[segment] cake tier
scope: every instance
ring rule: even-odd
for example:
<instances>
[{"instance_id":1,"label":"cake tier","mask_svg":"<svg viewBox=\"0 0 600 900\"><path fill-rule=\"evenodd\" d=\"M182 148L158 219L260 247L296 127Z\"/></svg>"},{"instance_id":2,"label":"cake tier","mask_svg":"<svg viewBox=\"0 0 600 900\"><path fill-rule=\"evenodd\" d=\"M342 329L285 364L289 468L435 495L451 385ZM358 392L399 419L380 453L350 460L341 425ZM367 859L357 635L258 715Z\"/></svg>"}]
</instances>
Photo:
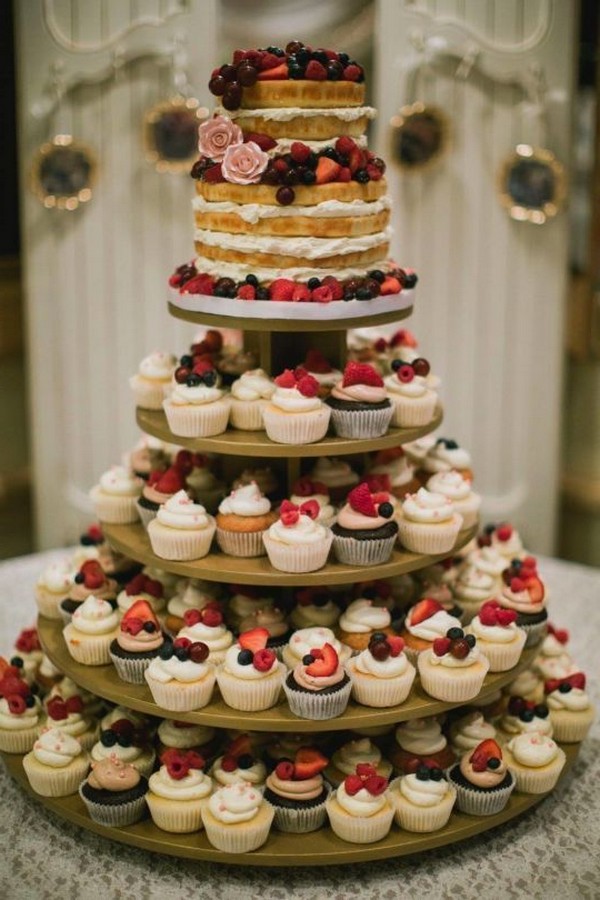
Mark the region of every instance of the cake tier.
<instances>
[{"instance_id":1,"label":"cake tier","mask_svg":"<svg viewBox=\"0 0 600 900\"><path fill-rule=\"evenodd\" d=\"M365 134L369 123L376 115L376 111L371 107L345 107L328 109L314 108L288 107L284 109L279 108L261 109L241 109L228 112L217 107L216 113L227 115L247 133L262 133L276 139L283 138L298 140L319 141L333 140L343 135L358 138Z\"/></svg>"},{"instance_id":2,"label":"cake tier","mask_svg":"<svg viewBox=\"0 0 600 900\"><path fill-rule=\"evenodd\" d=\"M381 233L353 238L289 238L274 236L232 235L222 232L198 230L195 236L195 251L202 259L231 263L246 267L248 272L252 272L256 266L261 266L281 270L306 266L311 266L319 270L330 270L324 274L336 275L339 270L352 266L370 267L379 263L385 264L389 249L389 237L387 230ZM278 271L276 277L285 276L285 271Z\"/></svg>"},{"instance_id":3,"label":"cake tier","mask_svg":"<svg viewBox=\"0 0 600 900\"><path fill-rule=\"evenodd\" d=\"M300 80L268 80L258 81L251 87L246 87L242 93L241 106L246 109L263 108L299 107L304 108L358 107L364 103L365 93L365 84L346 81L315 81L298 79Z\"/></svg>"}]
</instances>

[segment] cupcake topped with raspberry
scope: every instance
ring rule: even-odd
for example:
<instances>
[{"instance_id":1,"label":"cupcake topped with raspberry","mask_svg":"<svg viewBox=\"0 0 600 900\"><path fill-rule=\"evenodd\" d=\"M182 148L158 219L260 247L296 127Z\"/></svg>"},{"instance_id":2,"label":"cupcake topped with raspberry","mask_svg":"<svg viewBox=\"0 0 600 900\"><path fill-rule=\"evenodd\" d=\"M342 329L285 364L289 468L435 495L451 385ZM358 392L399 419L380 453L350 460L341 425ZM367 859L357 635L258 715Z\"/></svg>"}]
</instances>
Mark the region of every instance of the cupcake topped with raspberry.
<instances>
[{"instance_id":1,"label":"cupcake topped with raspberry","mask_svg":"<svg viewBox=\"0 0 600 900\"><path fill-rule=\"evenodd\" d=\"M392 552L399 527L393 517L395 509L387 492L371 492L366 482L362 482L348 494L347 501L338 514L337 520L332 529L334 537L334 550L338 561L351 565L376 565L387 561Z\"/></svg>"},{"instance_id":2,"label":"cupcake topped with raspberry","mask_svg":"<svg viewBox=\"0 0 600 900\"><path fill-rule=\"evenodd\" d=\"M282 681L287 668L278 660L276 653L268 647L269 633L266 628L256 627L239 635L238 644L232 645L226 653L224 662L217 670L217 680L224 702L232 708L248 712L268 709L278 702Z\"/></svg>"},{"instance_id":3,"label":"cupcake topped with raspberry","mask_svg":"<svg viewBox=\"0 0 600 900\"><path fill-rule=\"evenodd\" d=\"M564 678L579 671L579 667L574 662L567 648L570 633L565 629L561 629L548 622L547 627L547 633L540 645L538 654L531 667L545 679L559 679Z\"/></svg>"},{"instance_id":4,"label":"cupcake topped with raspberry","mask_svg":"<svg viewBox=\"0 0 600 900\"><path fill-rule=\"evenodd\" d=\"M326 397L334 386L342 377L341 371L333 368L321 351L315 348L310 348L307 353L305 359L300 367L317 380L319 384L319 396Z\"/></svg>"},{"instance_id":5,"label":"cupcake topped with raspberry","mask_svg":"<svg viewBox=\"0 0 600 900\"><path fill-rule=\"evenodd\" d=\"M242 733L233 741L222 755L216 758L211 768L210 773L218 786L237 784L245 782L259 788L263 788L266 777L266 766L255 754L248 733Z\"/></svg>"},{"instance_id":6,"label":"cupcake topped with raspberry","mask_svg":"<svg viewBox=\"0 0 600 900\"><path fill-rule=\"evenodd\" d=\"M509 567L501 574L504 586L498 600L501 606L513 610L517 613L517 625L525 630L527 634L526 646L533 646L539 643L545 633L548 614L546 609L547 595L544 583L540 578L537 569L537 563L534 557L528 556L523 559L513 559Z\"/></svg>"},{"instance_id":7,"label":"cupcake topped with raspberry","mask_svg":"<svg viewBox=\"0 0 600 900\"><path fill-rule=\"evenodd\" d=\"M578 672L564 678L547 680L544 685L544 690L549 710L555 738L560 741L570 742L579 742L585 738L595 717L595 709L586 690L586 678L584 673Z\"/></svg>"},{"instance_id":8,"label":"cupcake topped with raspberry","mask_svg":"<svg viewBox=\"0 0 600 900\"><path fill-rule=\"evenodd\" d=\"M430 371L430 363L422 357L418 357L412 362L408 362L397 359L392 362L392 373L385 378L384 383L393 406L392 426L401 427L417 427L427 424L432 418L434 413L438 395L429 385L428 378Z\"/></svg>"},{"instance_id":9,"label":"cupcake topped with raspberry","mask_svg":"<svg viewBox=\"0 0 600 900\"><path fill-rule=\"evenodd\" d=\"M319 504L314 500L305 501L299 506L285 499L279 508L279 518L263 535L263 540L271 565L276 569L287 572L311 572L322 568L326 563L333 537L332 531L317 521L320 510Z\"/></svg>"},{"instance_id":10,"label":"cupcake topped with raspberry","mask_svg":"<svg viewBox=\"0 0 600 900\"><path fill-rule=\"evenodd\" d=\"M327 811L332 829L341 839L354 843L371 843L379 840L389 833L395 810L388 791L388 779L377 773L373 766L367 763L359 763L354 773L348 775L327 801Z\"/></svg>"},{"instance_id":11,"label":"cupcake topped with raspberry","mask_svg":"<svg viewBox=\"0 0 600 900\"><path fill-rule=\"evenodd\" d=\"M407 493L414 493L420 486L420 482L415 475L415 469L402 447L398 446L379 451L375 456L372 464L369 469L368 474L372 476L387 476L390 480L388 490L396 497L403 499Z\"/></svg>"},{"instance_id":12,"label":"cupcake topped with raspberry","mask_svg":"<svg viewBox=\"0 0 600 900\"><path fill-rule=\"evenodd\" d=\"M472 619L467 631L476 637L482 651L490 661L490 671L495 672L507 671L517 664L526 641L526 633L516 625L517 614L514 610L501 607L497 600L492 599L482 605L477 616Z\"/></svg>"},{"instance_id":13,"label":"cupcake topped with raspberry","mask_svg":"<svg viewBox=\"0 0 600 900\"><path fill-rule=\"evenodd\" d=\"M178 492L186 489L186 480L181 468L173 464L166 470L155 470L150 473L146 484L143 488L141 496L137 502L138 512L143 525L146 529L149 523L158 514L158 509Z\"/></svg>"},{"instance_id":14,"label":"cupcake topped with raspberry","mask_svg":"<svg viewBox=\"0 0 600 900\"><path fill-rule=\"evenodd\" d=\"M278 443L291 444L312 443L321 440L327 432L330 416L330 410L319 398L319 384L315 378L302 369L293 370L287 369L274 379L276 387L268 403L263 410L263 419L268 438Z\"/></svg>"},{"instance_id":15,"label":"cupcake topped with raspberry","mask_svg":"<svg viewBox=\"0 0 600 900\"><path fill-rule=\"evenodd\" d=\"M330 493L328 487L322 482L314 480L309 476L303 476L296 481L292 487L292 491L290 501L298 506L309 500L315 500L319 505L319 512L317 517L317 521L326 526L330 527L334 524L336 517L336 510L330 501Z\"/></svg>"},{"instance_id":16,"label":"cupcake topped with raspberry","mask_svg":"<svg viewBox=\"0 0 600 900\"><path fill-rule=\"evenodd\" d=\"M497 550L506 560L510 561L517 558L521 558L525 553L522 540L520 534L514 526L508 523L503 523L497 526L489 525L485 527L484 532L489 538L491 546Z\"/></svg>"},{"instance_id":17,"label":"cupcake topped with raspberry","mask_svg":"<svg viewBox=\"0 0 600 900\"><path fill-rule=\"evenodd\" d=\"M537 703L531 700L526 700L522 697L512 696L509 700L507 710L498 722L499 736L506 741L518 734L536 732L552 737L553 733L552 722L549 713L549 707L544 703Z\"/></svg>"},{"instance_id":18,"label":"cupcake topped with raspberry","mask_svg":"<svg viewBox=\"0 0 600 900\"><path fill-rule=\"evenodd\" d=\"M422 599L407 612L402 633L401 633L406 645L405 650L410 660L415 663L418 654L432 647L434 639L445 637L448 630L455 628L461 631L461 624L459 620L448 613L441 603L428 597Z\"/></svg>"},{"instance_id":19,"label":"cupcake topped with raspberry","mask_svg":"<svg viewBox=\"0 0 600 900\"><path fill-rule=\"evenodd\" d=\"M342 379L335 384L326 402L331 409L332 421L336 435L345 438L373 438L385 434L392 418L393 408L388 396L383 380L376 370L370 364L351 361L345 367Z\"/></svg>"},{"instance_id":20,"label":"cupcake topped with raspberry","mask_svg":"<svg viewBox=\"0 0 600 900\"><path fill-rule=\"evenodd\" d=\"M184 614L184 626L179 632L177 637L184 637L193 642L199 641L207 645L209 649L209 661L217 665L224 661L226 652L233 642L233 636L224 623L223 614L217 604L209 603L204 608L187 610Z\"/></svg>"},{"instance_id":21,"label":"cupcake topped with raspberry","mask_svg":"<svg viewBox=\"0 0 600 900\"><path fill-rule=\"evenodd\" d=\"M285 759L278 762L273 772L267 777L264 798L275 810L275 826L282 831L304 833L316 830L324 824L326 816L325 802L329 792L321 771L327 766L328 760L317 748L303 747L297 750L293 759Z\"/></svg>"},{"instance_id":22,"label":"cupcake topped with raspberry","mask_svg":"<svg viewBox=\"0 0 600 900\"><path fill-rule=\"evenodd\" d=\"M120 610L125 611L131 607L136 599L143 599L149 602L155 612L159 613L163 611L166 604L163 584L158 580L150 577L142 572L140 572L127 582L124 589L117 595L117 603Z\"/></svg>"},{"instance_id":23,"label":"cupcake topped with raspberry","mask_svg":"<svg viewBox=\"0 0 600 900\"><path fill-rule=\"evenodd\" d=\"M63 619L68 623L77 608L90 596L106 601L116 608L116 600L118 588L117 580L107 577L98 560L88 560L83 563L73 579L73 583L67 598L60 603L60 609Z\"/></svg>"},{"instance_id":24,"label":"cupcake topped with raspberry","mask_svg":"<svg viewBox=\"0 0 600 900\"><path fill-rule=\"evenodd\" d=\"M312 647L309 651L288 675L284 682L284 688L292 713L302 718L317 719L327 719L342 715L347 705L351 691L351 681L340 662L337 652L331 644L326 643L320 647Z\"/></svg>"},{"instance_id":25,"label":"cupcake topped with raspberry","mask_svg":"<svg viewBox=\"0 0 600 900\"><path fill-rule=\"evenodd\" d=\"M349 491L360 481L359 476L345 459L320 457L309 473L309 475L314 481L321 482L327 486L332 501L336 503L344 499Z\"/></svg>"}]
</instances>

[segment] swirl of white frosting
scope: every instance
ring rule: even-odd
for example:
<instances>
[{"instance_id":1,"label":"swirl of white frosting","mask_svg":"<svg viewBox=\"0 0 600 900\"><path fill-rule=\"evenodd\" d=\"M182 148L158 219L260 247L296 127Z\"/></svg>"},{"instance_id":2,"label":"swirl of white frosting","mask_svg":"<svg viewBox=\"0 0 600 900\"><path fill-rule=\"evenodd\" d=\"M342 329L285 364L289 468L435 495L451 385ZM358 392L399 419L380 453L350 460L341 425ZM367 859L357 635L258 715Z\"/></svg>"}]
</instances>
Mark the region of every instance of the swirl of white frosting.
<instances>
[{"instance_id":1,"label":"swirl of white frosting","mask_svg":"<svg viewBox=\"0 0 600 900\"><path fill-rule=\"evenodd\" d=\"M469 713L453 723L450 732L451 739L454 749L461 753L475 749L483 740L490 739L494 739L496 735L496 728L490 723L485 721L482 714L478 711Z\"/></svg>"},{"instance_id":2,"label":"swirl of white frosting","mask_svg":"<svg viewBox=\"0 0 600 900\"><path fill-rule=\"evenodd\" d=\"M346 743L336 751L334 753L331 760L333 764L338 770L346 775L355 773L357 764L362 763L366 763L371 765L377 769L382 759L382 755L379 749L373 744L369 738L363 737Z\"/></svg>"},{"instance_id":3,"label":"swirl of white frosting","mask_svg":"<svg viewBox=\"0 0 600 900\"><path fill-rule=\"evenodd\" d=\"M390 483L393 488L400 488L411 481L414 476L415 468L409 461L406 455L399 456L388 462L374 466L369 469L369 474L377 475L380 474L387 474L390 478Z\"/></svg>"},{"instance_id":4,"label":"swirl of white frosting","mask_svg":"<svg viewBox=\"0 0 600 900\"><path fill-rule=\"evenodd\" d=\"M368 817L372 816L384 808L387 802L387 792L375 796L368 792L365 788L361 788L356 794L352 795L348 794L345 788L345 784L343 782L338 788L335 795L338 803L349 815L356 817Z\"/></svg>"},{"instance_id":5,"label":"swirl of white frosting","mask_svg":"<svg viewBox=\"0 0 600 900\"><path fill-rule=\"evenodd\" d=\"M329 496L325 494L314 494L307 496L294 495L292 494L289 501L298 506L309 500L315 500L319 505L319 513L316 521L328 526L332 525L336 515L336 509L329 501Z\"/></svg>"},{"instance_id":6,"label":"swirl of white frosting","mask_svg":"<svg viewBox=\"0 0 600 900\"><path fill-rule=\"evenodd\" d=\"M274 540L287 545L312 544L324 541L327 537L329 529L304 514L300 514L298 521L294 525L288 526L284 525L282 521L278 520L271 525L268 531L269 537Z\"/></svg>"},{"instance_id":7,"label":"swirl of white frosting","mask_svg":"<svg viewBox=\"0 0 600 900\"><path fill-rule=\"evenodd\" d=\"M218 508L220 513L225 514L232 514L245 517L252 516L261 516L267 514L271 508L271 503L269 499L263 495L255 482L250 483L232 491L221 503Z\"/></svg>"},{"instance_id":8,"label":"swirl of white frosting","mask_svg":"<svg viewBox=\"0 0 600 900\"><path fill-rule=\"evenodd\" d=\"M545 718L534 716L531 721L524 721L517 716L507 713L500 718L499 726L504 732L513 735L524 733L538 732L548 736L552 736L553 728L551 720L549 716Z\"/></svg>"},{"instance_id":9,"label":"swirl of white frosting","mask_svg":"<svg viewBox=\"0 0 600 900\"><path fill-rule=\"evenodd\" d=\"M459 620L444 610L439 610L428 618L416 624L410 624L410 613L405 622L405 626L409 633L418 638L428 641L433 641L439 637L445 637L448 630L452 628L460 628L461 624Z\"/></svg>"},{"instance_id":10,"label":"swirl of white frosting","mask_svg":"<svg viewBox=\"0 0 600 900\"><path fill-rule=\"evenodd\" d=\"M399 379L395 373L386 377L384 381L386 389L393 394L398 394L404 397L411 399L419 398L424 396L428 393L428 389L426 379L420 376L416 376L410 381L405 382Z\"/></svg>"},{"instance_id":11,"label":"swirl of white frosting","mask_svg":"<svg viewBox=\"0 0 600 900\"><path fill-rule=\"evenodd\" d=\"M208 803L210 811L217 820L225 824L232 824L249 821L257 815L262 799L261 793L249 783L239 782L218 789L210 798Z\"/></svg>"},{"instance_id":12,"label":"swirl of white frosting","mask_svg":"<svg viewBox=\"0 0 600 900\"><path fill-rule=\"evenodd\" d=\"M184 683L193 683L204 679L209 673L209 666L204 663L195 663L191 659L183 660L179 660L174 654L170 659L166 660L156 656L151 662L147 670L147 674L153 679L161 683L166 683L173 681Z\"/></svg>"},{"instance_id":13,"label":"swirl of white frosting","mask_svg":"<svg viewBox=\"0 0 600 900\"><path fill-rule=\"evenodd\" d=\"M157 520L163 525L173 528L201 530L211 526L214 521L206 512L205 507L192 501L184 490L180 490L159 507L157 514Z\"/></svg>"},{"instance_id":14,"label":"swirl of white frosting","mask_svg":"<svg viewBox=\"0 0 600 900\"><path fill-rule=\"evenodd\" d=\"M31 729L37 726L41 710L41 705L36 696L33 707L28 707L21 713L11 713L8 702L5 698L0 698L0 729L14 731L12 730Z\"/></svg>"},{"instance_id":15,"label":"swirl of white frosting","mask_svg":"<svg viewBox=\"0 0 600 900\"><path fill-rule=\"evenodd\" d=\"M400 779L399 786L400 792L406 800L416 806L429 808L438 805L445 797L448 791L448 785L445 780L435 781L431 779L425 780L419 780L415 774L409 774L404 776Z\"/></svg>"},{"instance_id":16,"label":"swirl of white frosting","mask_svg":"<svg viewBox=\"0 0 600 900\"><path fill-rule=\"evenodd\" d=\"M220 399L224 396L224 391L219 388L215 385L210 387L203 383L191 386L175 383L169 396L170 403L177 405L200 405L214 402Z\"/></svg>"},{"instance_id":17,"label":"swirl of white frosting","mask_svg":"<svg viewBox=\"0 0 600 900\"><path fill-rule=\"evenodd\" d=\"M53 593L67 595L73 583L73 575L71 566L69 560L61 560L50 564L41 574L38 579L37 583L39 587Z\"/></svg>"},{"instance_id":18,"label":"swirl of white frosting","mask_svg":"<svg viewBox=\"0 0 600 900\"><path fill-rule=\"evenodd\" d=\"M90 594L77 608L74 612L72 618L73 627L84 634L97 635L106 634L116 629L119 621L119 615L112 607L110 603Z\"/></svg>"},{"instance_id":19,"label":"swirl of white frosting","mask_svg":"<svg viewBox=\"0 0 600 900\"><path fill-rule=\"evenodd\" d=\"M59 728L50 728L43 731L34 744L33 749L34 757L42 764L57 768L61 768L70 764L82 751L81 745L77 739L66 733Z\"/></svg>"},{"instance_id":20,"label":"swirl of white frosting","mask_svg":"<svg viewBox=\"0 0 600 900\"><path fill-rule=\"evenodd\" d=\"M302 394L295 387L288 388L277 386L271 397L271 403L278 408L286 412L306 412L320 409L323 405L318 396L307 397Z\"/></svg>"},{"instance_id":21,"label":"swirl of white frosting","mask_svg":"<svg viewBox=\"0 0 600 900\"><path fill-rule=\"evenodd\" d=\"M509 695L523 697L527 698L537 692L541 682L540 676L531 669L524 669L508 686L507 691Z\"/></svg>"},{"instance_id":22,"label":"swirl of white frosting","mask_svg":"<svg viewBox=\"0 0 600 900\"><path fill-rule=\"evenodd\" d=\"M546 698L547 707L552 710L565 710L573 712L580 712L586 710L590 707L590 702L589 697L584 690L577 688L573 688L568 692L562 693L558 690L553 691L548 694Z\"/></svg>"},{"instance_id":23,"label":"swirl of white frosting","mask_svg":"<svg viewBox=\"0 0 600 900\"><path fill-rule=\"evenodd\" d=\"M457 658L448 652L441 656L436 655L433 650L429 651L429 663L434 666L441 666L447 668L466 668L478 662L482 656L477 646L473 646L464 658Z\"/></svg>"},{"instance_id":24,"label":"swirl of white frosting","mask_svg":"<svg viewBox=\"0 0 600 900\"><path fill-rule=\"evenodd\" d=\"M334 647L339 657L342 653L342 643L338 641L333 632L330 628L321 626L309 627L297 631L291 636L288 647L290 652L300 661L314 648L321 648L326 642Z\"/></svg>"},{"instance_id":25,"label":"swirl of white frosting","mask_svg":"<svg viewBox=\"0 0 600 900\"><path fill-rule=\"evenodd\" d=\"M454 501L458 501L466 499L471 492L470 484L457 470L448 470L435 473L427 482L427 489L433 492L440 493Z\"/></svg>"},{"instance_id":26,"label":"swirl of white frosting","mask_svg":"<svg viewBox=\"0 0 600 900\"><path fill-rule=\"evenodd\" d=\"M494 595L497 583L493 576L475 567L467 566L461 569L461 570L455 585L455 592L457 597L476 602L483 601L490 598Z\"/></svg>"},{"instance_id":27,"label":"swirl of white frosting","mask_svg":"<svg viewBox=\"0 0 600 900\"><path fill-rule=\"evenodd\" d=\"M395 738L400 747L407 752L420 756L428 756L443 750L447 745L446 739L441 732L441 727L435 718L424 718L411 720L398 726L395 732Z\"/></svg>"},{"instance_id":28,"label":"swirl of white frosting","mask_svg":"<svg viewBox=\"0 0 600 900\"><path fill-rule=\"evenodd\" d=\"M402 652L395 657L391 655L384 660L377 660L372 654L369 649L365 649L360 654L353 658L352 665L356 671L373 676L377 678L393 678L403 675L408 669L410 664L405 654Z\"/></svg>"},{"instance_id":29,"label":"swirl of white frosting","mask_svg":"<svg viewBox=\"0 0 600 900\"><path fill-rule=\"evenodd\" d=\"M131 763L140 758L144 754L142 748L132 745L125 747L120 746L118 743L110 747L106 747L99 741L92 746L91 756L94 761L98 761L109 758L114 753L122 762Z\"/></svg>"},{"instance_id":30,"label":"swirl of white frosting","mask_svg":"<svg viewBox=\"0 0 600 900\"><path fill-rule=\"evenodd\" d=\"M479 616L474 617L465 632L474 634L476 639L496 643L506 644L518 639L521 631L514 622L506 626L496 625L486 625L481 623Z\"/></svg>"},{"instance_id":31,"label":"swirl of white frosting","mask_svg":"<svg viewBox=\"0 0 600 900\"><path fill-rule=\"evenodd\" d=\"M437 442L429 451L424 461L424 467L426 471L437 472L452 469L457 469L462 470L470 468L472 463L470 455L464 448L458 447L451 449L441 442Z\"/></svg>"},{"instance_id":32,"label":"swirl of white frosting","mask_svg":"<svg viewBox=\"0 0 600 900\"><path fill-rule=\"evenodd\" d=\"M193 642L200 641L206 644L209 648L209 652L214 652L228 649L231 645L233 641L233 636L224 623L214 626L205 625L202 621L193 625L185 626L178 632L177 637L186 637Z\"/></svg>"},{"instance_id":33,"label":"swirl of white frosting","mask_svg":"<svg viewBox=\"0 0 600 900\"><path fill-rule=\"evenodd\" d=\"M546 735L538 732L518 734L508 742L507 746L517 763L530 767L537 768L548 765L557 757L559 749L554 740Z\"/></svg>"},{"instance_id":34,"label":"swirl of white frosting","mask_svg":"<svg viewBox=\"0 0 600 900\"><path fill-rule=\"evenodd\" d=\"M223 665L223 669L230 674L242 680L258 680L272 675L278 669L277 660L269 670L261 671L251 664L247 665L243 665L238 662L238 656L242 648L237 642L228 649Z\"/></svg>"},{"instance_id":35,"label":"swirl of white frosting","mask_svg":"<svg viewBox=\"0 0 600 900\"><path fill-rule=\"evenodd\" d=\"M334 458L320 457L311 471L310 475L315 481L322 482L330 488L346 486L349 487L358 483L359 477L352 469L349 463L344 460Z\"/></svg>"},{"instance_id":36,"label":"swirl of white frosting","mask_svg":"<svg viewBox=\"0 0 600 900\"><path fill-rule=\"evenodd\" d=\"M180 727L173 719L166 719L161 721L158 730L158 738L165 746L177 749L188 749L201 746L212 740L215 734L214 728L205 725L185 723L185 727Z\"/></svg>"},{"instance_id":37,"label":"swirl of white frosting","mask_svg":"<svg viewBox=\"0 0 600 900\"><path fill-rule=\"evenodd\" d=\"M506 559L499 552L496 547L489 546L478 548L469 553L466 560L466 565L470 567L474 567L492 576L497 580L506 568Z\"/></svg>"},{"instance_id":38,"label":"swirl of white frosting","mask_svg":"<svg viewBox=\"0 0 600 900\"><path fill-rule=\"evenodd\" d=\"M402 504L402 512L407 519L416 523L436 523L449 521L454 513L454 506L450 499L439 493L433 493L424 488L420 488L415 494L408 495Z\"/></svg>"},{"instance_id":39,"label":"swirl of white frosting","mask_svg":"<svg viewBox=\"0 0 600 900\"><path fill-rule=\"evenodd\" d=\"M150 775L149 786L150 791L160 797L171 800L183 801L190 800L198 800L209 796L212 790L212 779L199 769L190 769L187 775L179 779L175 779L170 776L166 766L161 766L160 770Z\"/></svg>"},{"instance_id":40,"label":"swirl of white frosting","mask_svg":"<svg viewBox=\"0 0 600 900\"><path fill-rule=\"evenodd\" d=\"M496 531L492 533L492 547L496 549L505 559L510 560L521 557L524 551L523 544L519 534L513 527L510 537L506 540L500 540L497 535Z\"/></svg>"},{"instance_id":41,"label":"swirl of white frosting","mask_svg":"<svg viewBox=\"0 0 600 900\"><path fill-rule=\"evenodd\" d=\"M548 657L559 657L564 656L569 657L564 644L557 640L556 636L549 632L544 638L541 645L540 650L541 655Z\"/></svg>"},{"instance_id":42,"label":"swirl of white frosting","mask_svg":"<svg viewBox=\"0 0 600 900\"><path fill-rule=\"evenodd\" d=\"M169 381L177 362L176 358L172 354L162 351L156 351L145 357L140 363L139 368L139 374L145 378L153 380Z\"/></svg>"},{"instance_id":43,"label":"swirl of white frosting","mask_svg":"<svg viewBox=\"0 0 600 900\"><path fill-rule=\"evenodd\" d=\"M143 485L143 481L135 476L130 470L123 466L115 465L106 472L102 474L99 480L99 484L102 491L107 494L117 496L136 496L141 492Z\"/></svg>"},{"instance_id":44,"label":"swirl of white frosting","mask_svg":"<svg viewBox=\"0 0 600 900\"><path fill-rule=\"evenodd\" d=\"M372 600L365 598L359 598L351 603L342 614L339 621L339 625L341 629L350 633L366 633L390 627L391 619L390 611L383 607L374 606Z\"/></svg>"},{"instance_id":45,"label":"swirl of white frosting","mask_svg":"<svg viewBox=\"0 0 600 900\"><path fill-rule=\"evenodd\" d=\"M252 766L245 768L237 768L228 772L222 768L223 757L221 756L214 761L211 771L211 775L219 785L231 785L243 783L257 786L259 790L263 788L266 776L266 766L261 760L255 760Z\"/></svg>"},{"instance_id":46,"label":"swirl of white frosting","mask_svg":"<svg viewBox=\"0 0 600 900\"><path fill-rule=\"evenodd\" d=\"M254 401L262 399L269 399L275 391L275 385L262 369L255 369L244 372L231 386L231 394L235 399L243 401Z\"/></svg>"}]
</instances>

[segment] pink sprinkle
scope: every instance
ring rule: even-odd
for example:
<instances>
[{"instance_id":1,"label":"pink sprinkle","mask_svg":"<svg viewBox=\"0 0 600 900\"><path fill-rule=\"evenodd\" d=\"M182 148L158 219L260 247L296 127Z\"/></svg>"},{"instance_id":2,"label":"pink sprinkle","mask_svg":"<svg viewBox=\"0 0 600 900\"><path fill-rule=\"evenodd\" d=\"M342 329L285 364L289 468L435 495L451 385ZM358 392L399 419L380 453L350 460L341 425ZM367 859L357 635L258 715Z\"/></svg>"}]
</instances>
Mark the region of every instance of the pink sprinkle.
<instances>
[{"instance_id":1,"label":"pink sprinkle","mask_svg":"<svg viewBox=\"0 0 600 900\"><path fill-rule=\"evenodd\" d=\"M220 810L218 811L224 812L226 808L224 804L220 804L218 808Z\"/></svg>"}]
</instances>

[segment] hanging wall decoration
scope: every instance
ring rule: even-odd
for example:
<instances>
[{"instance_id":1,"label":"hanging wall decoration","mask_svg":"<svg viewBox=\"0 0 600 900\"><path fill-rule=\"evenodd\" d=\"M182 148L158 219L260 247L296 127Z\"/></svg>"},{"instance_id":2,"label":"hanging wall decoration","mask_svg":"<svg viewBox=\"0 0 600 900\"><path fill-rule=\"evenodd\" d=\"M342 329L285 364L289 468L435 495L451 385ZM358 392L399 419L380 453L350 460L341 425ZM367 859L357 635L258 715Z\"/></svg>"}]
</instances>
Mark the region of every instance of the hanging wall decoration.
<instances>
[{"instance_id":1,"label":"hanging wall decoration","mask_svg":"<svg viewBox=\"0 0 600 900\"><path fill-rule=\"evenodd\" d=\"M34 193L45 207L71 211L91 199L98 168L95 154L89 146L75 139L69 134L56 134L51 140L40 146L33 159L31 170L31 185Z\"/></svg>"},{"instance_id":2,"label":"hanging wall decoration","mask_svg":"<svg viewBox=\"0 0 600 900\"><path fill-rule=\"evenodd\" d=\"M434 165L448 152L450 144L450 126L448 117L438 107L418 101L401 109L390 121L391 137L391 156L401 169L408 172L423 171Z\"/></svg>"},{"instance_id":3,"label":"hanging wall decoration","mask_svg":"<svg viewBox=\"0 0 600 900\"><path fill-rule=\"evenodd\" d=\"M555 216L563 204L566 194L566 178L563 166L550 151L544 148L535 148L527 144L519 144L503 163L500 170L498 187L500 202L508 210L510 217L518 221L526 221L536 224L544 224L547 219Z\"/></svg>"}]
</instances>

